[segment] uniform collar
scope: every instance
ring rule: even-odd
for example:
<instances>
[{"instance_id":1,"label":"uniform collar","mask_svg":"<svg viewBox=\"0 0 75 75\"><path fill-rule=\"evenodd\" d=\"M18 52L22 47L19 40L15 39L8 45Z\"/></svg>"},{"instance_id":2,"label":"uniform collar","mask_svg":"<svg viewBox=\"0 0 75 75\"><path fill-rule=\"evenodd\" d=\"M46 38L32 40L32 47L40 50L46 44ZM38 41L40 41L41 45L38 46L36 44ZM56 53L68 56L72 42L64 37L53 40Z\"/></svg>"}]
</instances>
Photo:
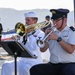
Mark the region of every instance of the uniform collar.
<instances>
[{"instance_id":1,"label":"uniform collar","mask_svg":"<svg viewBox=\"0 0 75 75\"><path fill-rule=\"evenodd\" d=\"M27 36L34 35L38 35L41 29L37 29L39 30L36 30L27 34Z\"/></svg>"},{"instance_id":2,"label":"uniform collar","mask_svg":"<svg viewBox=\"0 0 75 75\"><path fill-rule=\"evenodd\" d=\"M29 36L33 35L36 31L35 31L28 33L27 36Z\"/></svg>"},{"instance_id":3,"label":"uniform collar","mask_svg":"<svg viewBox=\"0 0 75 75\"><path fill-rule=\"evenodd\" d=\"M65 31L69 30L69 27L67 25L61 32ZM57 28L55 31L58 32L60 32Z\"/></svg>"}]
</instances>

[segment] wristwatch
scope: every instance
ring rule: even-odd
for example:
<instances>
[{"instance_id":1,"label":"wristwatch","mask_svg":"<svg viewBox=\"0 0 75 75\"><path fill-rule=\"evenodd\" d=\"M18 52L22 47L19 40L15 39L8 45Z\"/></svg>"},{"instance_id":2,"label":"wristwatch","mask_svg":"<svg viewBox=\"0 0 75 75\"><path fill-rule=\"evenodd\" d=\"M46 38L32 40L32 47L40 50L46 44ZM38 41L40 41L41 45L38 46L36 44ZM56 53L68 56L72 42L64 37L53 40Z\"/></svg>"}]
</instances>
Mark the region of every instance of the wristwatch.
<instances>
[{"instance_id":1,"label":"wristwatch","mask_svg":"<svg viewBox=\"0 0 75 75\"><path fill-rule=\"evenodd\" d=\"M63 41L62 40L62 38L60 37L58 37L57 42Z\"/></svg>"}]
</instances>

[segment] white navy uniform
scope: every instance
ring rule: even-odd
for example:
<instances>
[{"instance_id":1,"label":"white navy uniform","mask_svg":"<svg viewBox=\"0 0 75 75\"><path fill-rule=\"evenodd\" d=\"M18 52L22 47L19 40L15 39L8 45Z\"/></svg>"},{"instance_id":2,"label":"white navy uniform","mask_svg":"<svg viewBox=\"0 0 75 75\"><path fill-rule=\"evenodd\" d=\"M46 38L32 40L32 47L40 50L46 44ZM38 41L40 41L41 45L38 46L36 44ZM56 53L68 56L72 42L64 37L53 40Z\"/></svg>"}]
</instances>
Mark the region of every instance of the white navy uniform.
<instances>
[{"instance_id":1,"label":"white navy uniform","mask_svg":"<svg viewBox=\"0 0 75 75\"><path fill-rule=\"evenodd\" d=\"M50 46L49 45L50 54L51 52L50 61L52 63L66 63L75 62L75 51L71 54L70 54L61 47L59 43L55 40L51 40L48 42ZM75 31L72 31L67 25L61 32L57 30L54 32L66 42L70 44L75 45Z\"/></svg>"},{"instance_id":2,"label":"white navy uniform","mask_svg":"<svg viewBox=\"0 0 75 75\"><path fill-rule=\"evenodd\" d=\"M25 45L22 43L22 38L21 41L19 41L23 46L24 47L28 49L31 53L39 57L37 59L31 58L18 58L17 65L17 70L19 71L19 75L30 75L29 72L29 70L33 65L38 64L43 62L42 57L41 59L41 54L40 49L37 45L36 41L40 38L38 37L41 37L41 40L44 36L44 32L39 29L40 30L37 30L34 34L29 36L27 41ZM2 65L2 70L1 75L12 75L12 72L14 72L14 62L13 61L9 62L9 61L5 63Z\"/></svg>"}]
</instances>

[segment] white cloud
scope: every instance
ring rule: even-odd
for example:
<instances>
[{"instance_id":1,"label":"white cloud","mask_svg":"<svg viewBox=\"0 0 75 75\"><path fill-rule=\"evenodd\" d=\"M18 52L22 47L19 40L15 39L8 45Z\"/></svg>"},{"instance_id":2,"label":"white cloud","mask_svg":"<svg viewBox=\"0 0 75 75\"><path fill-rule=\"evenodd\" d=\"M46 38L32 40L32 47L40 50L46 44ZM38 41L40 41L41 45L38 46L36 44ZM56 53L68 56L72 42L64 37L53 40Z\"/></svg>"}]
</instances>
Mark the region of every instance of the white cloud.
<instances>
[{"instance_id":1,"label":"white cloud","mask_svg":"<svg viewBox=\"0 0 75 75\"><path fill-rule=\"evenodd\" d=\"M73 0L0 0L0 9L1 7L8 8L13 8L19 10L24 10L35 9L39 8L40 9L45 9L58 8L67 8L71 10L74 10L73 7L74 9Z\"/></svg>"}]
</instances>

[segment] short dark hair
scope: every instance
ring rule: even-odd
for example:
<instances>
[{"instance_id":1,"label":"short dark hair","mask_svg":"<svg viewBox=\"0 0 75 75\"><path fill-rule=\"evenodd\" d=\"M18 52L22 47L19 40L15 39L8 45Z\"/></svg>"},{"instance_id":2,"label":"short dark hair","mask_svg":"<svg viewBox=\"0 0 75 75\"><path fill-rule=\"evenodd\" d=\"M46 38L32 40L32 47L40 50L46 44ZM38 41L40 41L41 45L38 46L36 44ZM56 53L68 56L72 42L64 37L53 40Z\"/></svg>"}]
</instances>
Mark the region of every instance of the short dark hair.
<instances>
[{"instance_id":1,"label":"short dark hair","mask_svg":"<svg viewBox=\"0 0 75 75\"><path fill-rule=\"evenodd\" d=\"M50 16L48 15L44 18L50 18Z\"/></svg>"}]
</instances>

